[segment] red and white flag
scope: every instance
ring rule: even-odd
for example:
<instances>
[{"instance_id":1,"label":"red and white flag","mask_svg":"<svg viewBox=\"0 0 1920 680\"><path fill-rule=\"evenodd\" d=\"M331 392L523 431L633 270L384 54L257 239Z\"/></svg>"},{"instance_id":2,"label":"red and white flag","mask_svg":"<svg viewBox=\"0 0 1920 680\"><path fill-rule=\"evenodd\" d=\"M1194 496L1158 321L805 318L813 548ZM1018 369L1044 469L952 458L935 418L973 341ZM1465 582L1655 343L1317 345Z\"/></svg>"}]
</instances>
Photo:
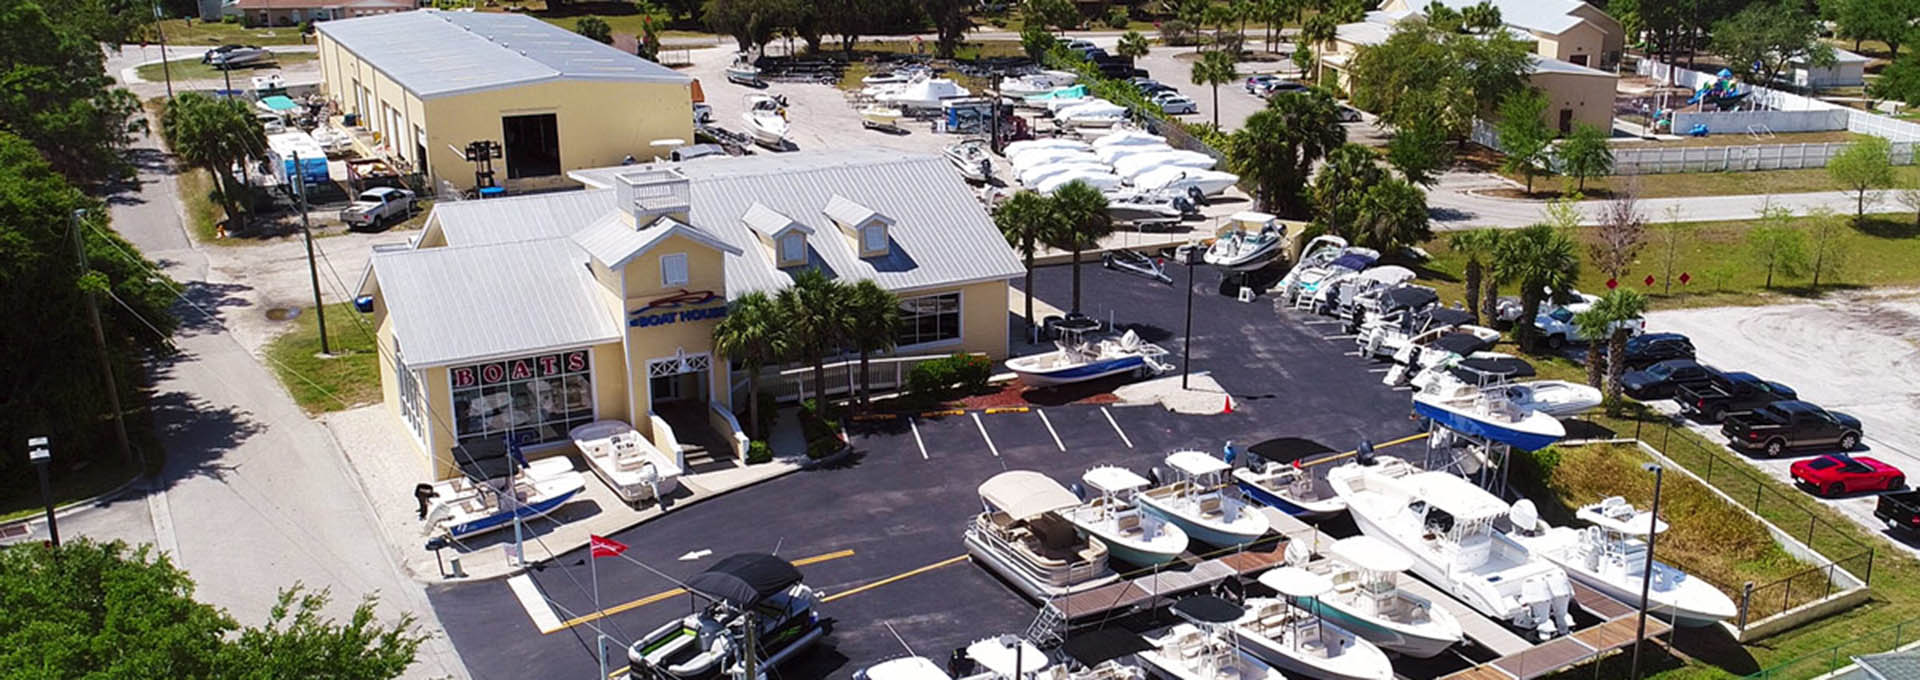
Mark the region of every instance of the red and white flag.
<instances>
[{"instance_id":1,"label":"red and white flag","mask_svg":"<svg viewBox=\"0 0 1920 680\"><path fill-rule=\"evenodd\" d=\"M595 535L590 535L591 556L594 558L618 556L627 550L628 546L612 539Z\"/></svg>"}]
</instances>

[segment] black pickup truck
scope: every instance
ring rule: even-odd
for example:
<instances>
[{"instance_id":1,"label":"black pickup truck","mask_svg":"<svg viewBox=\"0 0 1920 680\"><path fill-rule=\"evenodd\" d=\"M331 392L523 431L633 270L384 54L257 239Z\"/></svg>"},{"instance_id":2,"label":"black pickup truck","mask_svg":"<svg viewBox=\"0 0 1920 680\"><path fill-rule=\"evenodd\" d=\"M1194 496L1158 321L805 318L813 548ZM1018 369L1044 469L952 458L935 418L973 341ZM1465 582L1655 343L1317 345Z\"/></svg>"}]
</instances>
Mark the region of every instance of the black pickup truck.
<instances>
[{"instance_id":1,"label":"black pickup truck","mask_svg":"<svg viewBox=\"0 0 1920 680\"><path fill-rule=\"evenodd\" d=\"M1920 490L1880 494L1874 514L1875 517L1885 522L1890 529L1902 529L1915 535L1920 535Z\"/></svg>"},{"instance_id":2,"label":"black pickup truck","mask_svg":"<svg viewBox=\"0 0 1920 680\"><path fill-rule=\"evenodd\" d=\"M1725 372L1703 384L1679 386L1673 396L1684 414L1702 418L1709 422L1721 422L1729 415L1745 413L1774 402L1796 398L1797 394L1793 389L1779 383L1765 380L1747 372Z\"/></svg>"},{"instance_id":3,"label":"black pickup truck","mask_svg":"<svg viewBox=\"0 0 1920 680\"><path fill-rule=\"evenodd\" d=\"M1828 411L1811 403L1788 399L1764 405L1748 413L1727 416L1721 430L1734 448L1744 450L1764 450L1768 456L1778 456L1790 449L1817 447L1831 447L1841 451L1850 451L1858 446L1862 430L1860 420L1846 414Z\"/></svg>"}]
</instances>

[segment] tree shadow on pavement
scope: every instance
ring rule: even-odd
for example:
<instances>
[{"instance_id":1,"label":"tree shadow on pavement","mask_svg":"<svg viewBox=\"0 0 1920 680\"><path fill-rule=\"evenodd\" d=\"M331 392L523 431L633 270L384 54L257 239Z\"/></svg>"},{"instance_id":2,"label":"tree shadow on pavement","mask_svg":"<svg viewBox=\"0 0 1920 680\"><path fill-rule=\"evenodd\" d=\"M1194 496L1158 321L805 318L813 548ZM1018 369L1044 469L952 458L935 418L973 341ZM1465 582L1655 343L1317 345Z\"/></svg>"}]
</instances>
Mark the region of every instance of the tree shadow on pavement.
<instances>
[{"instance_id":1,"label":"tree shadow on pavement","mask_svg":"<svg viewBox=\"0 0 1920 680\"><path fill-rule=\"evenodd\" d=\"M155 480L157 488L166 488L181 480L193 477L222 478L235 467L220 461L224 455L266 429L266 425L255 419L250 412L233 407L214 407L205 400L183 392L161 392L147 401L160 440L167 442L167 464Z\"/></svg>"},{"instance_id":2,"label":"tree shadow on pavement","mask_svg":"<svg viewBox=\"0 0 1920 680\"><path fill-rule=\"evenodd\" d=\"M182 295L186 300L174 306L174 311L180 322L180 335L222 332L225 328L224 323L227 309L252 307L254 303L240 296L246 291L253 290L251 286L235 283L213 283L201 281L190 281L182 285Z\"/></svg>"}]
</instances>

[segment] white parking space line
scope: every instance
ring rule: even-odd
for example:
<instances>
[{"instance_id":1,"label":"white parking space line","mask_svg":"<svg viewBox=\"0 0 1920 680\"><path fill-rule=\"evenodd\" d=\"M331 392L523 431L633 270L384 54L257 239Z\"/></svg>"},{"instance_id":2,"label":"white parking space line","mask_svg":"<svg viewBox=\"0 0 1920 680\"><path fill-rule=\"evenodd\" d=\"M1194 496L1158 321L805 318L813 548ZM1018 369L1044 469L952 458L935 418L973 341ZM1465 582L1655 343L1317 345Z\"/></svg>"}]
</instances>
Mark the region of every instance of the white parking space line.
<instances>
[{"instance_id":1,"label":"white parking space line","mask_svg":"<svg viewBox=\"0 0 1920 680\"><path fill-rule=\"evenodd\" d=\"M992 454L996 457L1000 456L996 446L991 438L986 431L977 411L969 413L975 423L978 430L988 446Z\"/></svg>"},{"instance_id":2,"label":"white parking space line","mask_svg":"<svg viewBox=\"0 0 1920 680\"><path fill-rule=\"evenodd\" d=\"M1307 319L1300 322L1308 325L1325 324L1339 324L1343 321L1336 319Z\"/></svg>"},{"instance_id":3,"label":"white parking space line","mask_svg":"<svg viewBox=\"0 0 1920 680\"><path fill-rule=\"evenodd\" d=\"M1040 417L1059 449L1064 452L1066 448L1051 424L1050 420L1042 409L1035 409L1035 413Z\"/></svg>"},{"instance_id":4,"label":"white parking space line","mask_svg":"<svg viewBox=\"0 0 1920 680\"><path fill-rule=\"evenodd\" d=\"M917 446L922 454L924 461L929 459L928 453L924 446L921 436L917 428L916 419L909 417L908 419L913 436Z\"/></svg>"},{"instance_id":5,"label":"white parking space line","mask_svg":"<svg viewBox=\"0 0 1920 680\"><path fill-rule=\"evenodd\" d=\"M1106 407L1102 406L1100 410L1123 441L1128 448L1135 448L1130 440L1114 419Z\"/></svg>"},{"instance_id":6,"label":"white parking space line","mask_svg":"<svg viewBox=\"0 0 1920 680\"><path fill-rule=\"evenodd\" d=\"M1367 372L1372 373L1384 373L1392 369L1392 367L1384 367L1380 368L1373 368L1367 369Z\"/></svg>"},{"instance_id":7,"label":"white parking space line","mask_svg":"<svg viewBox=\"0 0 1920 680\"><path fill-rule=\"evenodd\" d=\"M537 587L526 574L507 579L510 589L526 611L538 629L542 631L558 630L562 627L560 620Z\"/></svg>"},{"instance_id":8,"label":"white parking space line","mask_svg":"<svg viewBox=\"0 0 1920 680\"><path fill-rule=\"evenodd\" d=\"M1344 340L1351 340L1358 336L1351 334L1338 334L1340 335L1323 336L1322 339L1327 341Z\"/></svg>"},{"instance_id":9,"label":"white parking space line","mask_svg":"<svg viewBox=\"0 0 1920 680\"><path fill-rule=\"evenodd\" d=\"M1361 352L1357 350L1343 353L1344 356L1352 356L1356 357L1361 356Z\"/></svg>"}]
</instances>

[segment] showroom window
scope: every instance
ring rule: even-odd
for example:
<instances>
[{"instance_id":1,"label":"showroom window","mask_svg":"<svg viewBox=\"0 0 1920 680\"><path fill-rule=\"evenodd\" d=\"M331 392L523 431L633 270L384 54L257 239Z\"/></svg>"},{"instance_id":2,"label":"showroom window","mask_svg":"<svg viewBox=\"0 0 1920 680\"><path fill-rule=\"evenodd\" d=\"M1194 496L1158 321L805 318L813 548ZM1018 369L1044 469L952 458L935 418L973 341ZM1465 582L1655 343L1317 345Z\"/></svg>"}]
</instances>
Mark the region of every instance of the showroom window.
<instances>
[{"instance_id":1,"label":"showroom window","mask_svg":"<svg viewBox=\"0 0 1920 680\"><path fill-rule=\"evenodd\" d=\"M896 343L900 347L955 341L961 337L960 317L961 294L956 292L901 299L900 305L901 324Z\"/></svg>"},{"instance_id":2,"label":"showroom window","mask_svg":"<svg viewBox=\"0 0 1920 680\"><path fill-rule=\"evenodd\" d=\"M402 415L409 429L417 440L425 444L425 418L426 404L417 375L405 363L400 344L397 338L393 341L393 354L394 372Z\"/></svg>"},{"instance_id":3,"label":"showroom window","mask_svg":"<svg viewBox=\"0 0 1920 680\"><path fill-rule=\"evenodd\" d=\"M508 435L524 446L567 440L570 429L593 421L594 411L589 349L570 351L455 367L449 370L455 419L455 437L462 444L478 440L502 438Z\"/></svg>"}]
</instances>

